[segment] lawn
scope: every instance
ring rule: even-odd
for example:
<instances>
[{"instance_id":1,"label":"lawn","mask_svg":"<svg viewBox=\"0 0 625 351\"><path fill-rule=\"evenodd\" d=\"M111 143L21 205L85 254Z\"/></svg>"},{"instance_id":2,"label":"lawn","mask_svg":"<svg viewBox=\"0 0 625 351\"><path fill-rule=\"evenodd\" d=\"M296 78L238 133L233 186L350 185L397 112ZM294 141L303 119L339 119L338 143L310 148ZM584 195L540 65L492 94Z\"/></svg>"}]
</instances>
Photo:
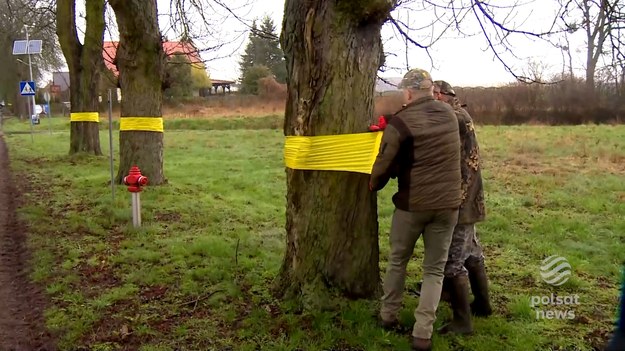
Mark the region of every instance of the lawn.
<instances>
[{"instance_id":1,"label":"lawn","mask_svg":"<svg viewBox=\"0 0 625 351\"><path fill-rule=\"evenodd\" d=\"M377 301L343 301L340 311L292 313L281 302L273 299L268 289L280 266L284 249L285 174L282 159L283 139L279 117L269 116L263 121L248 119L167 121L165 125L165 186L147 188L141 193L143 227L135 230L131 225L130 194L118 185L114 202L110 196L107 122L102 121L101 141L104 157L67 156L69 138L67 119L53 118L50 134L45 119L34 134L6 134L14 176L24 194L19 214L28 225L33 256L32 278L43 285L51 301L46 312L47 326L59 336L60 350L122 350L410 350L407 336L386 332L376 326L373 316L378 308ZM604 343L615 317L621 265L625 258L625 126L588 126L566 127L525 126L513 127L477 127L482 151L488 218L477 226L485 250L495 316L474 319L476 334L470 337L434 336L435 350L592 350ZM543 282L540 273L541 260L550 255L565 256L572 268L572 277L563 285L555 288ZM390 199L396 185L394 180L379 195L381 271L385 270L392 205ZM578 295L579 305L530 306L532 296L549 296L553 293L559 296ZM421 240L409 265L408 291L420 280L422 249ZM418 297L407 292L401 321L409 327ZM574 313L574 319L536 318L547 310ZM9 120L4 131L29 131L29 124ZM441 304L435 328L450 316L449 305Z\"/></svg>"}]
</instances>

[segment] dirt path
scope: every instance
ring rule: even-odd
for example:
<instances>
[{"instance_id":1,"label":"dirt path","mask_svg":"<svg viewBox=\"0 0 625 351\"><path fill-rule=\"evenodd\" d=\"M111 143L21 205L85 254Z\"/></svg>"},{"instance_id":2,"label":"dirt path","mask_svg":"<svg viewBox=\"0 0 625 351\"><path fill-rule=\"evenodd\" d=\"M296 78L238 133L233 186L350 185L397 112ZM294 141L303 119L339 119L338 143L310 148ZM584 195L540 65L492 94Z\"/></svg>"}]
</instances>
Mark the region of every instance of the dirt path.
<instances>
[{"instance_id":1,"label":"dirt path","mask_svg":"<svg viewBox=\"0 0 625 351\"><path fill-rule=\"evenodd\" d=\"M0 132L0 351L51 351L56 350L51 337L45 330L42 314L45 304L44 296L38 288L30 282L28 275L28 266L29 254L26 247L26 234L23 225L18 222L15 209L17 192L10 174L9 161L4 137Z\"/></svg>"}]
</instances>

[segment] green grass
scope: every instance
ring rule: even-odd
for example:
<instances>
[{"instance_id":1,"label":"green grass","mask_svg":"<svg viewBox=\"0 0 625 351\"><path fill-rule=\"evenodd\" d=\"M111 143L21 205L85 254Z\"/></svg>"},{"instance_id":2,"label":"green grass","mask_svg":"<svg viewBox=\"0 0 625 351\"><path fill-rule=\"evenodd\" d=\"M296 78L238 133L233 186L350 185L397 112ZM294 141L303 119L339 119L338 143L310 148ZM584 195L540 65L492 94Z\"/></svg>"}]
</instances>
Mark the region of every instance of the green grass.
<instances>
[{"instance_id":1,"label":"green grass","mask_svg":"<svg viewBox=\"0 0 625 351\"><path fill-rule=\"evenodd\" d=\"M33 143L29 135L7 134L13 171L26 193L20 216L28 223L34 255L34 279L44 285L52 302L46 313L47 326L59 336L61 350L85 347L94 350L345 350L350 346L359 350L410 350L407 336L384 332L375 325L376 301L343 301L341 311L292 314L267 291L279 268L284 249L285 174L282 159L283 134L276 128L258 129L256 120L171 121L165 135L165 172L169 185L146 188L142 195L143 228L131 228L130 196L123 186L117 186L115 202L110 197L108 157L67 156L69 132L35 134ZM434 336L435 350L590 350L603 344L615 318L621 264L625 259L625 143L623 126L587 126L565 127L524 126L520 127L480 127L478 131L483 155L488 218L477 226L484 247L496 314L488 319L475 318L476 334L470 337ZM536 311L530 307L531 295L579 295L580 305L571 307L577 317L573 320L536 320ZM573 268L573 277L562 287L550 287L540 280L540 260L554 253L566 257ZM394 181L379 195L381 269L385 269L392 204L390 198L396 185ZM422 248L420 241L409 267L408 288L420 280ZM410 327L417 297L406 294L401 319ZM450 316L449 306L441 304L435 328ZM28 124L13 122L5 126L8 130L28 130ZM101 131L103 153L108 156L108 131Z\"/></svg>"}]
</instances>

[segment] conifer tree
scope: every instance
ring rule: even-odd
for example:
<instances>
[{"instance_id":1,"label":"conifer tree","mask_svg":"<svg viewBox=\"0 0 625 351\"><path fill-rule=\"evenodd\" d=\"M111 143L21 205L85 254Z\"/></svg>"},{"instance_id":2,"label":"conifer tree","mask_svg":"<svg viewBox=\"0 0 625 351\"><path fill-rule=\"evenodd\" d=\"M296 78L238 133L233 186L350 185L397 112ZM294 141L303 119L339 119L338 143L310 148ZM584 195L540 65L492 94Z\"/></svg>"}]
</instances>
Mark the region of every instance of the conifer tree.
<instances>
[{"instance_id":1,"label":"conifer tree","mask_svg":"<svg viewBox=\"0 0 625 351\"><path fill-rule=\"evenodd\" d=\"M248 43L241 57L240 66L241 75L242 91L248 93L257 93L257 86L256 82L258 74L268 68L270 72L278 82L283 83L286 81L286 67L283 52L280 46L279 39L273 20L269 17L265 15L259 28L255 20L252 25Z\"/></svg>"}]
</instances>

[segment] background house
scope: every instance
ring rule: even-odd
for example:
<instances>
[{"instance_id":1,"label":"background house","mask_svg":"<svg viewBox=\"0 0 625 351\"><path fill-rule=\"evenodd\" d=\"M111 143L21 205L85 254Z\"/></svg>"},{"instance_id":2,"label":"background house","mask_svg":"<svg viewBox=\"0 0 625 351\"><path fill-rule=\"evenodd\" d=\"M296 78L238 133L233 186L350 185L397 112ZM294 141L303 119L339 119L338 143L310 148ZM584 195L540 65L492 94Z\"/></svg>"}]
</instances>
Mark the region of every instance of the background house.
<instances>
[{"instance_id":1,"label":"background house","mask_svg":"<svg viewBox=\"0 0 625 351\"><path fill-rule=\"evenodd\" d=\"M211 82L204 63L199 54L199 50L190 42L182 41L165 41L163 44L163 49L167 59L165 83L168 87L165 92L166 97L171 97L200 96L200 91L211 90ZM112 75L104 75L108 81L114 81L117 86L116 79L119 73L115 63L116 53L119 42L107 41L103 43L103 55L105 66ZM181 63L187 63L188 65L181 65Z\"/></svg>"}]
</instances>

